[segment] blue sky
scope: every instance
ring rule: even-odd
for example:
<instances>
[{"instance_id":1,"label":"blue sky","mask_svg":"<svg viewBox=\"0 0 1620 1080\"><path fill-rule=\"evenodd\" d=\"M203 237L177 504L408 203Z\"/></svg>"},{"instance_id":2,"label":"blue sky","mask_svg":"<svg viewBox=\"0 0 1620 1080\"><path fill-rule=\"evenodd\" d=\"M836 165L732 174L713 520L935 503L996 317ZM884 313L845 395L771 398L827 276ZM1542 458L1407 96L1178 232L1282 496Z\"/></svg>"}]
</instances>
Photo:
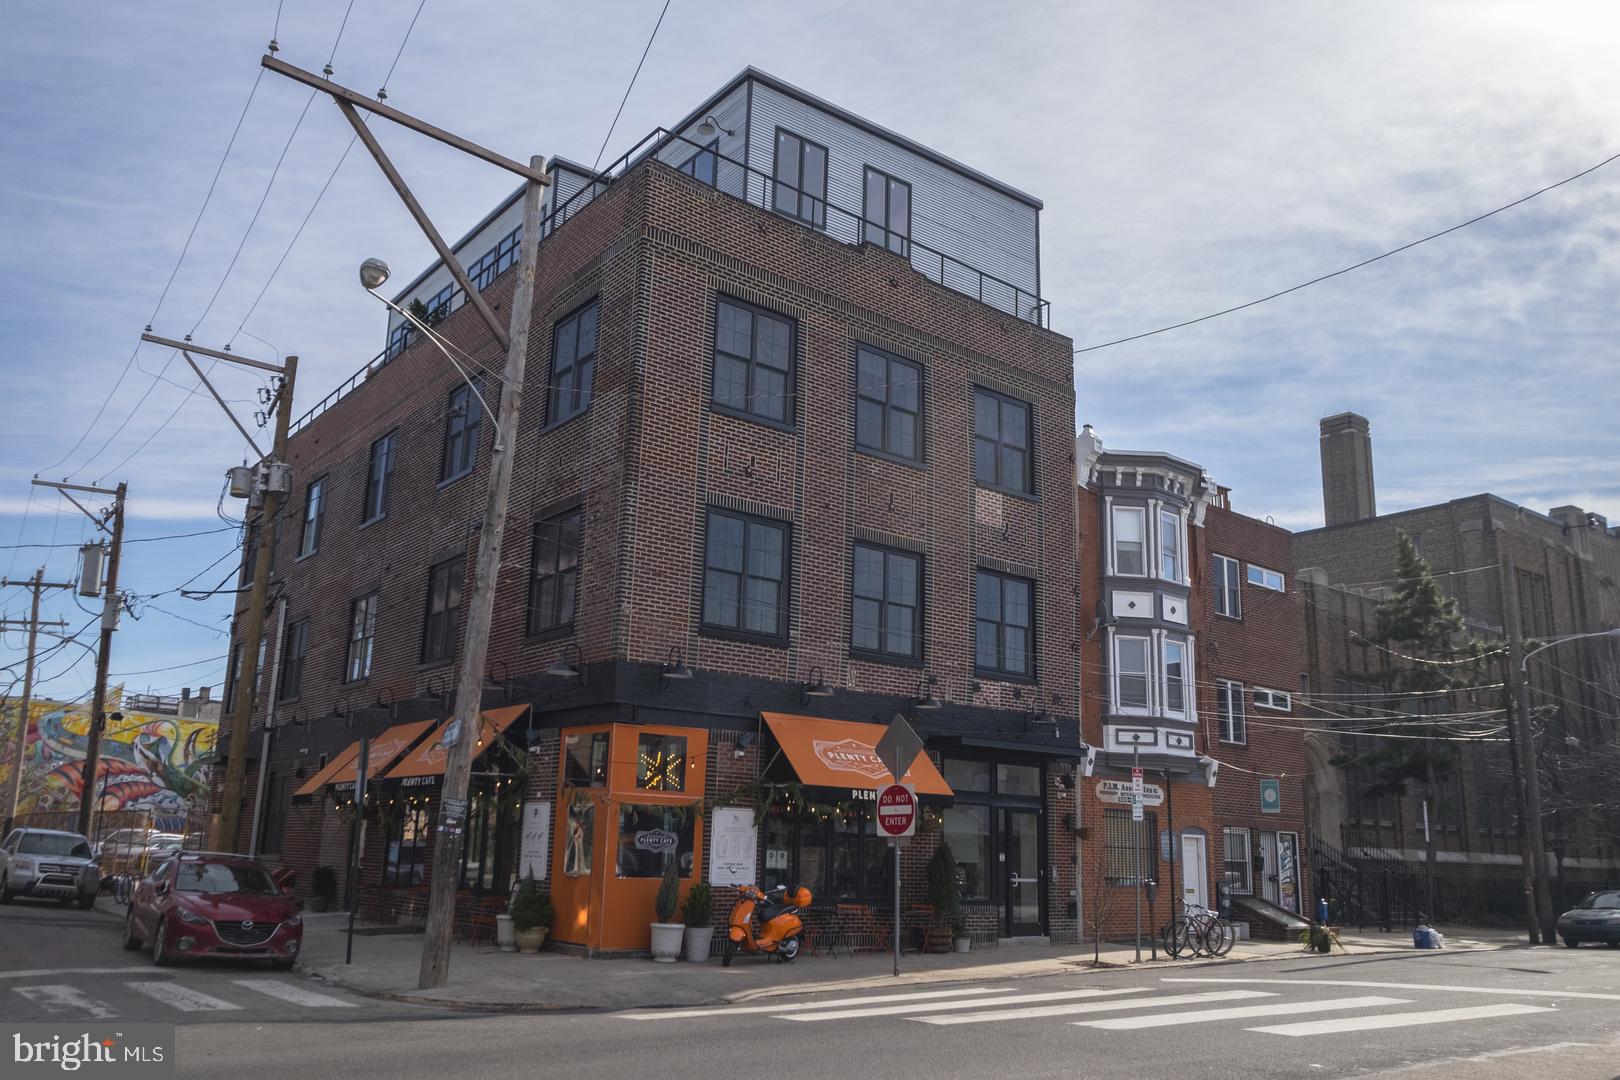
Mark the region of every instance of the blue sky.
<instances>
[{"instance_id":1,"label":"blue sky","mask_svg":"<svg viewBox=\"0 0 1620 1080\"><path fill-rule=\"evenodd\" d=\"M1620 79L1612 54L1620 13L1609 3L1249 3L1231 4L673 3L605 158L678 116L750 62L1042 197L1043 285L1058 329L1084 347L1241 303L1448 226L1588 167L1620 149L1613 121ZM264 192L309 92L267 74L171 289L156 306L255 78L277 5L152 2L135 5L12 5L8 62L0 74L0 262L10 303L3 371L8 422L0 427L0 543L68 546L0 549L0 569L17 578L41 562L61 578L89 523L55 496L29 498L30 475L130 483L130 538L206 532L206 536L129 546L123 585L144 599L117 637L112 668L134 690L220 683L226 601L192 602L167 589L218 583L237 538L216 513L223 469L241 459L241 439L165 350L141 348L96 425L89 424L156 310L155 330L260 357L301 355L300 412L381 348L385 314L355 283L357 262L375 253L406 278L430 259L428 247L363 151L351 153L261 302L253 304L350 138L330 100L313 102L266 196ZM1620 162L1509 213L1358 272L1229 317L1078 357L1079 413L1114 447L1165 449L1205 465L1245 512L1300 529L1321 523L1316 420L1348 408L1372 418L1380 509L1392 510L1488 490L1538 509L1571 502L1620 520L1616 297L1620 295ZM390 103L519 158L535 152L594 159L662 0L596 5L429 0L389 85ZM387 71L417 4L409 0L355 0L333 57L345 3L285 0L277 32L286 59L370 93ZM396 130L381 137L444 232L458 236L512 187L508 176ZM90 658L71 645L45 663L43 692L72 697L89 688ZM251 414L258 378L224 375L225 392ZM60 596L46 610L78 627L91 616ZM0 667L19 659L20 636L0 639ZM23 594L0 590L0 609L21 614Z\"/></svg>"}]
</instances>

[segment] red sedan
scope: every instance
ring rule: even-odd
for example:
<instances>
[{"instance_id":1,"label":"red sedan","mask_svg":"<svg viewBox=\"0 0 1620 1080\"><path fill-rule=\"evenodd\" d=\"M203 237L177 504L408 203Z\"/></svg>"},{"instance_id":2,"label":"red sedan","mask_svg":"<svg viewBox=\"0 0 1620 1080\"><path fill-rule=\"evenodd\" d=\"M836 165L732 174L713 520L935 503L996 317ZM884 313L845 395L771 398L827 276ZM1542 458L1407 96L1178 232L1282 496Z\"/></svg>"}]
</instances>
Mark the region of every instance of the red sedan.
<instances>
[{"instance_id":1,"label":"red sedan","mask_svg":"<svg viewBox=\"0 0 1620 1080\"><path fill-rule=\"evenodd\" d=\"M132 952L150 943L155 964L165 966L182 957L266 959L277 969L290 969L299 952L303 930L297 902L279 887L269 871L256 859L227 853L181 852L167 859L137 884L129 905L123 943Z\"/></svg>"}]
</instances>

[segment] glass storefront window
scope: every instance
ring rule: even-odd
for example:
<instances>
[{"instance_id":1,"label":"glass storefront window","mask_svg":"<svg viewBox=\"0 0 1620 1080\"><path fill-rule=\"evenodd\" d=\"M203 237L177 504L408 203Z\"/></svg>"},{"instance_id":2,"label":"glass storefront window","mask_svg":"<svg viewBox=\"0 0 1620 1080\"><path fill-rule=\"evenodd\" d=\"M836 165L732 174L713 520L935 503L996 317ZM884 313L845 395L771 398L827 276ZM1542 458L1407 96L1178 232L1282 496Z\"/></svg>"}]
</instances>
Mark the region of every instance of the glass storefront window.
<instances>
[{"instance_id":1,"label":"glass storefront window","mask_svg":"<svg viewBox=\"0 0 1620 1080\"><path fill-rule=\"evenodd\" d=\"M563 874L567 876L587 876L591 873L594 837L595 802L589 799L574 799L568 803L566 818L566 842L563 857Z\"/></svg>"},{"instance_id":2,"label":"glass storefront window","mask_svg":"<svg viewBox=\"0 0 1620 1080\"><path fill-rule=\"evenodd\" d=\"M616 875L625 878L660 878L672 861L680 877L690 877L694 863L694 814L688 809L646 805L625 805L620 808L616 862Z\"/></svg>"},{"instance_id":3,"label":"glass storefront window","mask_svg":"<svg viewBox=\"0 0 1620 1080\"><path fill-rule=\"evenodd\" d=\"M947 758L944 762L943 773L946 781L954 792L988 792L990 788L990 768L987 762Z\"/></svg>"},{"instance_id":4,"label":"glass storefront window","mask_svg":"<svg viewBox=\"0 0 1620 1080\"><path fill-rule=\"evenodd\" d=\"M781 885L792 887L798 883L792 879L794 831L790 822L779 815L766 815L763 827L764 861L760 885L767 891Z\"/></svg>"},{"instance_id":5,"label":"glass storefront window","mask_svg":"<svg viewBox=\"0 0 1620 1080\"><path fill-rule=\"evenodd\" d=\"M686 757L687 739L683 736L655 734L641 734L638 738L636 786L641 789L653 791L683 791L685 787Z\"/></svg>"},{"instance_id":6,"label":"glass storefront window","mask_svg":"<svg viewBox=\"0 0 1620 1080\"><path fill-rule=\"evenodd\" d=\"M521 826L521 813L516 807L493 792L476 790L469 793L468 813L463 851L461 885L475 890L509 892L515 877L516 854Z\"/></svg>"},{"instance_id":7,"label":"glass storefront window","mask_svg":"<svg viewBox=\"0 0 1620 1080\"><path fill-rule=\"evenodd\" d=\"M388 827L386 855L383 871L383 884L397 886L414 886L422 883L429 817L427 806L407 806L400 814L390 819Z\"/></svg>"},{"instance_id":8,"label":"glass storefront window","mask_svg":"<svg viewBox=\"0 0 1620 1080\"><path fill-rule=\"evenodd\" d=\"M609 732L595 732L586 734L571 734L566 736L565 784L575 787L605 787L608 782L608 756Z\"/></svg>"},{"instance_id":9,"label":"glass storefront window","mask_svg":"<svg viewBox=\"0 0 1620 1080\"><path fill-rule=\"evenodd\" d=\"M1031 765L997 764L996 768L997 776L997 790L998 794L1034 797L1038 798L1041 794L1040 777L1041 771L1039 766Z\"/></svg>"},{"instance_id":10,"label":"glass storefront window","mask_svg":"<svg viewBox=\"0 0 1620 1080\"><path fill-rule=\"evenodd\" d=\"M764 823L766 863L762 879L763 887L805 885L820 902L881 899L892 895L892 868L890 848L884 838L877 836L873 821L860 812L846 822L840 814L826 821L815 815L805 818L769 814Z\"/></svg>"},{"instance_id":11,"label":"glass storefront window","mask_svg":"<svg viewBox=\"0 0 1620 1080\"><path fill-rule=\"evenodd\" d=\"M950 847L956 863L959 895L968 899L980 899L989 897L988 887L991 865L990 810L989 806L958 805L945 809L943 816L943 837Z\"/></svg>"},{"instance_id":12,"label":"glass storefront window","mask_svg":"<svg viewBox=\"0 0 1620 1080\"><path fill-rule=\"evenodd\" d=\"M840 817L832 821L831 838L831 875L827 892L830 897L853 897L862 895L861 886L861 822L858 818L845 823Z\"/></svg>"}]
</instances>

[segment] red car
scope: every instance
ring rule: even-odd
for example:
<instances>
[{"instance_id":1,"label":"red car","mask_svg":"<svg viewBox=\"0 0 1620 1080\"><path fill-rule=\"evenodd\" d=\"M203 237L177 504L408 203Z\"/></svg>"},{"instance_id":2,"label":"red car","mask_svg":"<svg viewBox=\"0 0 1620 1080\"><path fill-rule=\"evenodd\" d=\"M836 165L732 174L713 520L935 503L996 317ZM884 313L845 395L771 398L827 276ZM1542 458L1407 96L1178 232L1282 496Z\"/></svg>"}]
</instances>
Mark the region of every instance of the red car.
<instances>
[{"instance_id":1,"label":"red car","mask_svg":"<svg viewBox=\"0 0 1620 1080\"><path fill-rule=\"evenodd\" d=\"M221 958L268 959L273 967L283 970L292 967L301 946L303 927L298 905L259 860L235 854L207 852L179 852L161 862L135 889L127 912L123 946L132 951L150 943L155 964L165 966L180 958Z\"/></svg>"}]
</instances>

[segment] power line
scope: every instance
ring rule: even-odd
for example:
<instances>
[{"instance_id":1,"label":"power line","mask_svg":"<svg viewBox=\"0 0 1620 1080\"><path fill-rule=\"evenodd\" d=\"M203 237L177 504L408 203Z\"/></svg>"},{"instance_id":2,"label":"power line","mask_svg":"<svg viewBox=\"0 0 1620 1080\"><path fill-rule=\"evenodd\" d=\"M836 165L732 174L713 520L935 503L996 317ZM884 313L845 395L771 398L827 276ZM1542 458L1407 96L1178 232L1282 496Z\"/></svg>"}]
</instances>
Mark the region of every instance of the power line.
<instances>
[{"instance_id":1,"label":"power line","mask_svg":"<svg viewBox=\"0 0 1620 1080\"><path fill-rule=\"evenodd\" d=\"M1584 177L1620 158L1617 153L1577 173L1465 221L1329 273L1324 274L1271 294L1208 314L1155 329L1090 346L1074 349L1076 355L1086 353L1180 329L1250 308L1345 274L1455 232L1525 203L1545 193Z\"/></svg>"},{"instance_id":2,"label":"power line","mask_svg":"<svg viewBox=\"0 0 1620 1080\"><path fill-rule=\"evenodd\" d=\"M182 539L234 531L241 526L232 526L225 528L214 529L178 534L173 534L150 537L126 538L123 542L127 544ZM34 549L47 548L52 549L75 548L82 546L78 543L57 543L55 544L34 544L0 545L0 550L13 549Z\"/></svg>"},{"instance_id":3,"label":"power line","mask_svg":"<svg viewBox=\"0 0 1620 1080\"><path fill-rule=\"evenodd\" d=\"M378 93L379 100L384 100L386 96L386 88L397 66L427 0L421 0L416 10L393 60L380 86Z\"/></svg>"},{"instance_id":4,"label":"power line","mask_svg":"<svg viewBox=\"0 0 1620 1080\"><path fill-rule=\"evenodd\" d=\"M645 48L633 74L596 158L591 171L595 175L602 156L621 115L664 18L670 5L670 0L666 0Z\"/></svg>"},{"instance_id":5,"label":"power line","mask_svg":"<svg viewBox=\"0 0 1620 1080\"><path fill-rule=\"evenodd\" d=\"M109 677L119 678L178 670L217 662L226 659L226 655L222 655L191 662L164 667L134 671L109 673Z\"/></svg>"}]
</instances>

